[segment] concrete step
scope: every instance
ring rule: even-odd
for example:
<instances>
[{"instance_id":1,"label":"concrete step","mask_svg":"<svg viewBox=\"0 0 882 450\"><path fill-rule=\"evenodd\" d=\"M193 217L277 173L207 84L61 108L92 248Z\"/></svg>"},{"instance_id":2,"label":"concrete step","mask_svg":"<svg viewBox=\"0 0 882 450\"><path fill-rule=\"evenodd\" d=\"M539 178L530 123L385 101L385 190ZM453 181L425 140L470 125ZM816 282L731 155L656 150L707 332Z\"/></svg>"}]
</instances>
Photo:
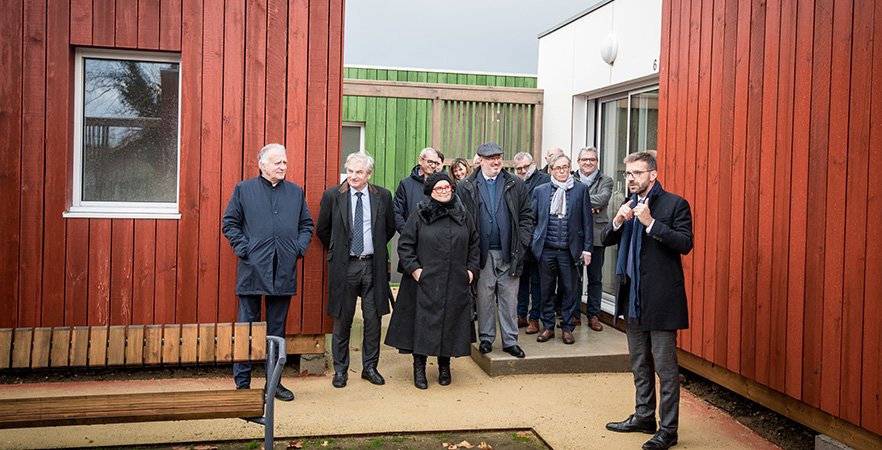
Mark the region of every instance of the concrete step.
<instances>
[{"instance_id":1,"label":"concrete step","mask_svg":"<svg viewBox=\"0 0 882 450\"><path fill-rule=\"evenodd\" d=\"M575 344L567 345L562 342L562 330L555 329L555 338L543 343L535 341L538 334L527 335L524 328L519 329L519 345L526 354L526 358L516 358L503 351L499 331L491 353L481 354L478 348L479 342L472 345L471 357L489 376L525 374L595 373L630 372L627 342L625 334L606 324L601 332L592 331L587 325L587 320L583 320L583 325L574 329Z\"/></svg>"}]
</instances>

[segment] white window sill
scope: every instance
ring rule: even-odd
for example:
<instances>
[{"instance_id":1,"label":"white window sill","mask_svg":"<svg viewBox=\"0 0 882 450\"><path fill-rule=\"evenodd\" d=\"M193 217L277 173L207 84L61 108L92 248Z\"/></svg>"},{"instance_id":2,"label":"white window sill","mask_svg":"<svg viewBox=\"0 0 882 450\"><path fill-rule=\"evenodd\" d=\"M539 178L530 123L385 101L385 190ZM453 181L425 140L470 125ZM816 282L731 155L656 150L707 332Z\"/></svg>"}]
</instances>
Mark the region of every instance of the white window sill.
<instances>
[{"instance_id":1,"label":"white window sill","mask_svg":"<svg viewBox=\"0 0 882 450\"><path fill-rule=\"evenodd\" d=\"M91 207L87 208L79 207L73 207L63 213L63 218L108 218L145 219L180 219L181 215L176 208L167 209L163 208L129 209L127 210L115 208L97 208Z\"/></svg>"}]
</instances>

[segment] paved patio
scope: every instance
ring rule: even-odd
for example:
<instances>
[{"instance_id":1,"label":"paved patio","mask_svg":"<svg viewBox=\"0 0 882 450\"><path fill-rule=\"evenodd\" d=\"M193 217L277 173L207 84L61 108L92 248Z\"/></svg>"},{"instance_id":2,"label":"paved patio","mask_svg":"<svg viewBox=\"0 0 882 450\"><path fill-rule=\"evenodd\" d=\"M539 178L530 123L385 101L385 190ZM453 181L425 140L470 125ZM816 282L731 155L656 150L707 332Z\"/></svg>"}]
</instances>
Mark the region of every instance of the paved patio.
<instances>
[{"instance_id":1,"label":"paved patio","mask_svg":"<svg viewBox=\"0 0 882 450\"><path fill-rule=\"evenodd\" d=\"M347 388L334 389L328 374L283 379L298 397L291 403L277 402L276 439L327 435L452 430L533 428L554 449L639 449L649 435L612 433L604 429L605 422L623 419L633 410L633 380L621 360L625 335L608 327L600 334L581 326L576 333L577 343L566 347L559 339L542 344L535 342L535 335L520 337L528 358L517 360L502 352L499 343L491 354L474 353L481 366L470 358L458 358L452 362L453 384L445 387L438 385L435 358L429 358L429 390L422 391L413 387L411 358L383 345L379 369L388 382L383 386L375 386L360 378L360 342L353 338L352 367ZM237 419L80 426L59 428L0 430L0 448L43 448L109 446L263 438L263 427ZM779 448L725 414L683 389L681 396L680 442L676 449L772 449ZM0 386L0 395L7 398L54 395L73 395L104 392L139 392L223 388L232 387L231 378L209 379L168 379L137 381L42 383ZM586 365L612 371L572 373L536 373L545 362L551 372L565 371L568 357L574 366ZM491 367L492 377L481 367ZM360 335L360 330L354 330L353 337Z\"/></svg>"}]
</instances>

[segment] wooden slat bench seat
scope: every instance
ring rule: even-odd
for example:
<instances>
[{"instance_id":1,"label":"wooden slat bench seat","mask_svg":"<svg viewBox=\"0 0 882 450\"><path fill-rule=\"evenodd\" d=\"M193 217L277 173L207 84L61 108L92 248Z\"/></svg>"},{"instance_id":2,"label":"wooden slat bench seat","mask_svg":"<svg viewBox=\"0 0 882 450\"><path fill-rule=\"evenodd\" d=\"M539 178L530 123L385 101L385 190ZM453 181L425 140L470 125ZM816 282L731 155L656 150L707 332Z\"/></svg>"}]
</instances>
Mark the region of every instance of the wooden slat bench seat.
<instances>
[{"instance_id":1,"label":"wooden slat bench seat","mask_svg":"<svg viewBox=\"0 0 882 450\"><path fill-rule=\"evenodd\" d=\"M88 368L199 365L263 360L265 356L266 336L266 322L250 323L227 323L71 327L11 328L0 329L0 370L12 370L58 368Z\"/></svg>"},{"instance_id":2,"label":"wooden slat bench seat","mask_svg":"<svg viewBox=\"0 0 882 450\"><path fill-rule=\"evenodd\" d=\"M0 428L12 428L77 425L218 418L244 418L259 417L263 415L263 392L259 388L258 389L226 390L150 393L92 395L59 397L11 399L0 401Z\"/></svg>"},{"instance_id":3,"label":"wooden slat bench seat","mask_svg":"<svg viewBox=\"0 0 882 450\"><path fill-rule=\"evenodd\" d=\"M241 418L265 425L265 448L273 448L274 397L286 359L285 338L270 336L265 338L263 347L268 371L271 375L265 389L221 390L87 395L79 396L9 399L0 399L0 428L15 428L140 422L224 418Z\"/></svg>"}]
</instances>

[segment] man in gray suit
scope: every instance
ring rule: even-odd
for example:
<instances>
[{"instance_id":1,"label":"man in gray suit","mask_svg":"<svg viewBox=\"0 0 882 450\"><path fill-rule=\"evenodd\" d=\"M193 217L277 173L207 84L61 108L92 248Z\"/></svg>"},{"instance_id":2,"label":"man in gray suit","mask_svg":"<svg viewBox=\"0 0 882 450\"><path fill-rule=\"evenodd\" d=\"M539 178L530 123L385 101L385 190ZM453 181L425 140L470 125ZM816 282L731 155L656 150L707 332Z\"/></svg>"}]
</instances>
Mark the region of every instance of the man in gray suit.
<instances>
[{"instance_id":1,"label":"man in gray suit","mask_svg":"<svg viewBox=\"0 0 882 450\"><path fill-rule=\"evenodd\" d=\"M589 327L595 331L602 331L603 327L599 320L600 306L603 291L602 284L602 271L605 250L601 243L601 234L603 229L609 221L607 208L612 194L613 179L599 171L599 161L597 149L592 146L580 150L577 161L579 167L574 174L574 178L587 186L589 191L594 223L593 230L593 247L591 263L587 267L587 294L586 315ZM576 304L575 318L580 318L580 300ZM580 295L582 286L580 282L578 286Z\"/></svg>"},{"instance_id":2,"label":"man in gray suit","mask_svg":"<svg viewBox=\"0 0 882 450\"><path fill-rule=\"evenodd\" d=\"M329 298L327 314L334 318L332 349L334 369L333 386L339 388L345 387L348 379L350 334L356 305L356 297L360 296L364 322L363 365L361 377L376 385L381 385L386 382L377 369L382 315L390 313L388 289L387 244L395 232L391 193L382 187L368 183L373 171L374 159L365 153L353 153L348 156L345 164L347 180L326 190L322 196L316 230L316 234L328 250L328 288Z\"/></svg>"}]
</instances>

